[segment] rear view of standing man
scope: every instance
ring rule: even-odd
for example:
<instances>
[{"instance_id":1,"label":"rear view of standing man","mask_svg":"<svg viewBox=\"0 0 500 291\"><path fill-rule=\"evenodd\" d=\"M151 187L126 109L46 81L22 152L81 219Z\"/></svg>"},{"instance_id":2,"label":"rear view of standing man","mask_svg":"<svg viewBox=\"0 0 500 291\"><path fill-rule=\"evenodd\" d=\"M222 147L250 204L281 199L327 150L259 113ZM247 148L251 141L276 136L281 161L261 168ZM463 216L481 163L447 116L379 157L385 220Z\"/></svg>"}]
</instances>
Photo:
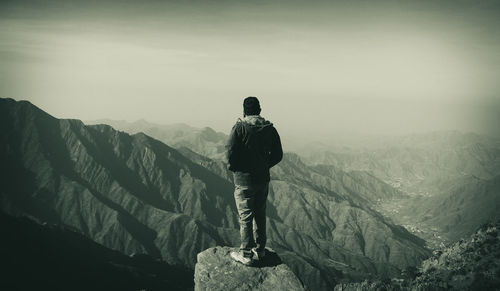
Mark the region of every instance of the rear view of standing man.
<instances>
[{"instance_id":1,"label":"rear view of standing man","mask_svg":"<svg viewBox=\"0 0 500 291\"><path fill-rule=\"evenodd\" d=\"M270 176L269 169L281 161L283 154L279 135L273 124L260 116L261 108L257 97L246 97L243 102L244 118L238 120L232 129L227 146L227 157L230 170L234 172L234 178L235 190L234 195L238 211L240 228L241 243L239 252L232 252L231 257L235 260L246 265L251 265L254 259L259 260L265 256L266 234L266 205Z\"/></svg>"}]
</instances>

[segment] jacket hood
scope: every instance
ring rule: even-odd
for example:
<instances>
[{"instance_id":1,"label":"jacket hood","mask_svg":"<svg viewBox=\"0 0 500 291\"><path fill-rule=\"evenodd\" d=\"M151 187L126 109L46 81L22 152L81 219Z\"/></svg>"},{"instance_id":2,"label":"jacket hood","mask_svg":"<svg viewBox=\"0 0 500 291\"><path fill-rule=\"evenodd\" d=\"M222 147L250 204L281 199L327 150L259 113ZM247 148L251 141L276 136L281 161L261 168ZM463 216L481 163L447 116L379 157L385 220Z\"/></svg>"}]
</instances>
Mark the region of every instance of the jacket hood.
<instances>
[{"instance_id":1,"label":"jacket hood","mask_svg":"<svg viewBox=\"0 0 500 291\"><path fill-rule=\"evenodd\" d=\"M242 122L248 125L259 127L263 127L272 126L273 124L269 121L265 119L259 115L248 115L241 119L240 118L241 122Z\"/></svg>"}]
</instances>

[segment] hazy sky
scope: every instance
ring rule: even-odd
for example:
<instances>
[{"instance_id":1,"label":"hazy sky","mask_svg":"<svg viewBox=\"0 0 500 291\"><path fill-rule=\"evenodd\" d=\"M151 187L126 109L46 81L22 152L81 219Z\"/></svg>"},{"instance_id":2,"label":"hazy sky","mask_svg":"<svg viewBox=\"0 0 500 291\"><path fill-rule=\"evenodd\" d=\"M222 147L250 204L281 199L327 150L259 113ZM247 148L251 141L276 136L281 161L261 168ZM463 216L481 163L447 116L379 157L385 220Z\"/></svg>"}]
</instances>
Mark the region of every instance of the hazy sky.
<instances>
[{"instance_id":1,"label":"hazy sky","mask_svg":"<svg viewBox=\"0 0 500 291\"><path fill-rule=\"evenodd\" d=\"M500 118L500 1L169 1L2 1L0 5L0 96L28 100L56 117L88 120L106 118L134 121L141 118L158 123L186 123L197 126L210 126L226 133L241 114L243 98L250 95L259 97L263 108L262 115L273 121L279 130L288 133L317 136L341 133L405 133L451 129L497 134Z\"/></svg>"}]
</instances>

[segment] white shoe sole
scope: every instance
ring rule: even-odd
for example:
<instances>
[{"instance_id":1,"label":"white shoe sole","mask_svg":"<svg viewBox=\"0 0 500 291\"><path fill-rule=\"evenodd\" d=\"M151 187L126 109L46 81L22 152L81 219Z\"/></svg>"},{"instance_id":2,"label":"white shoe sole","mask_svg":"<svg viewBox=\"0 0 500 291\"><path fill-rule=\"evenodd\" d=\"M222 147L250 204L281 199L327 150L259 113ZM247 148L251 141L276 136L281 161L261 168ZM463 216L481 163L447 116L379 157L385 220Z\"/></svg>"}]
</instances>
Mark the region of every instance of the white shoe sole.
<instances>
[{"instance_id":1,"label":"white shoe sole","mask_svg":"<svg viewBox=\"0 0 500 291\"><path fill-rule=\"evenodd\" d=\"M247 260L249 261L243 260L245 261L241 260L241 259L238 253L232 252L231 251L230 257L231 255L232 259L246 266L247 266L251 265L253 261L252 260L252 259Z\"/></svg>"}]
</instances>

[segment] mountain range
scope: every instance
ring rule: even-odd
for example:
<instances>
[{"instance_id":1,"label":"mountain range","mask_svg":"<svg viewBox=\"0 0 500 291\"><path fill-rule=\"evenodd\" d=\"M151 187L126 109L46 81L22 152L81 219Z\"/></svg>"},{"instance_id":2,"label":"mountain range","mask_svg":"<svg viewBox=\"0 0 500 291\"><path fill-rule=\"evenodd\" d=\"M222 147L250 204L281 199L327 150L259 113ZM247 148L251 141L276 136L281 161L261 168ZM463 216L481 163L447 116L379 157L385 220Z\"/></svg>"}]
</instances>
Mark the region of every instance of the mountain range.
<instances>
[{"instance_id":1,"label":"mountain range","mask_svg":"<svg viewBox=\"0 0 500 291\"><path fill-rule=\"evenodd\" d=\"M498 217L496 209L500 206L500 190L497 182L500 176L500 138L456 131L435 132L396 136L338 137L337 141L320 142L285 145L286 148L293 148L297 153L286 152L284 161L272 170L273 177L294 184L305 185L320 192L333 192L368 211L375 209L387 219L404 226L414 234L426 240L433 248L471 235L480 225ZM208 128L198 129L182 124L164 126L141 120L135 122L100 120L91 123L109 122L116 128L130 133L145 132L167 143L169 138L175 139L174 147L194 161L231 180L231 173L226 170L222 159L227 135Z\"/></svg>"},{"instance_id":2,"label":"mountain range","mask_svg":"<svg viewBox=\"0 0 500 291\"><path fill-rule=\"evenodd\" d=\"M435 246L444 243L450 243L470 235L481 225L499 217L497 210L500 206L500 189L498 183L500 176L500 138L470 133L462 133L455 131L444 131L395 137L381 137L377 139L365 139L362 143L341 148L337 146L335 150L328 150L323 144L320 149L315 150L313 145L308 149L302 148L300 154L308 164L318 167L335 167L347 172L359 171L370 174L385 182L403 194L390 197L382 197L373 207L396 223L406 226L425 239L436 240L428 242Z\"/></svg>"},{"instance_id":3,"label":"mountain range","mask_svg":"<svg viewBox=\"0 0 500 291\"><path fill-rule=\"evenodd\" d=\"M364 140L358 144L340 150L332 150L333 146L329 149L323 145L319 150L313 145L307 148L301 148L298 152L309 164L322 164L333 165L347 171L356 170L369 171L377 177L410 194L422 194L435 195L448 181L471 175L487 180L500 175L500 138L480 135L475 133L463 133L456 131L441 131L437 132L390 137L381 137Z\"/></svg>"},{"instance_id":4,"label":"mountain range","mask_svg":"<svg viewBox=\"0 0 500 291\"><path fill-rule=\"evenodd\" d=\"M132 134L126 133L104 124L86 125L78 120L55 118L28 102L0 98L0 209L10 215L30 217L42 223L50 223L69 227L101 245L128 255L145 254L164 261L169 265L179 265L193 270L198 252L214 246L238 246L239 234L231 178L221 157L225 136L208 129L196 130L190 134L165 135L161 140L141 132ZM430 254L423 240L387 219L373 208L370 202L381 198L401 195L401 192L369 172L359 171L348 172L332 165L314 166L305 164L297 154L287 153L278 167L273 167L268 206L268 228L269 246L273 248L309 289L316 290L330 289L339 282L379 276L392 276L408 266L416 266ZM169 136L175 146L169 146Z\"/></svg>"}]
</instances>

